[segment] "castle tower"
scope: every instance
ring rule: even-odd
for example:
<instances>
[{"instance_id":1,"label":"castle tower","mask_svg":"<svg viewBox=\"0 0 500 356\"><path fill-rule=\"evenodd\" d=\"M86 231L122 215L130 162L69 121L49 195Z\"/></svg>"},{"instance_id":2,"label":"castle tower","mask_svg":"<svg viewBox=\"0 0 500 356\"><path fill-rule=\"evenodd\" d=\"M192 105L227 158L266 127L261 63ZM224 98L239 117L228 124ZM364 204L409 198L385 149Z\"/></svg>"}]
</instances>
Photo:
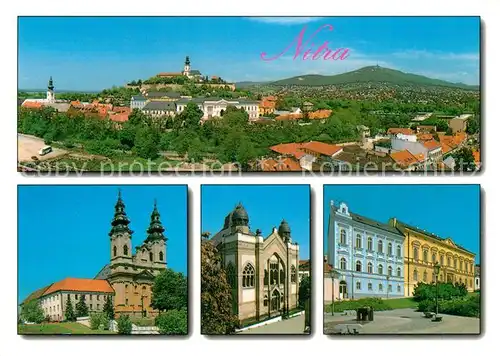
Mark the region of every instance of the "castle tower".
<instances>
[{"instance_id":1,"label":"castle tower","mask_svg":"<svg viewBox=\"0 0 500 356\"><path fill-rule=\"evenodd\" d=\"M55 102L54 86L53 83L52 77L50 77L48 84L47 91L47 95L46 100L51 103Z\"/></svg>"},{"instance_id":2,"label":"castle tower","mask_svg":"<svg viewBox=\"0 0 500 356\"><path fill-rule=\"evenodd\" d=\"M124 260L132 259L131 239L133 232L129 227L130 220L128 218L125 211L125 205L122 200L121 191L119 191L117 201L115 205L115 210L114 217L111 223L112 227L109 233L111 244L111 264L121 262Z\"/></svg>"},{"instance_id":3,"label":"castle tower","mask_svg":"<svg viewBox=\"0 0 500 356\"><path fill-rule=\"evenodd\" d=\"M190 61L189 56L186 56L184 68L183 75L184 75L189 77L190 75Z\"/></svg>"},{"instance_id":4,"label":"castle tower","mask_svg":"<svg viewBox=\"0 0 500 356\"><path fill-rule=\"evenodd\" d=\"M161 222L156 200L155 199L153 211L151 214L150 224L147 230L147 237L144 243L150 244L153 257L152 261L153 265L158 264L164 265L165 267L167 263L166 258L166 243L167 239L164 235L165 228L163 226Z\"/></svg>"}]
</instances>

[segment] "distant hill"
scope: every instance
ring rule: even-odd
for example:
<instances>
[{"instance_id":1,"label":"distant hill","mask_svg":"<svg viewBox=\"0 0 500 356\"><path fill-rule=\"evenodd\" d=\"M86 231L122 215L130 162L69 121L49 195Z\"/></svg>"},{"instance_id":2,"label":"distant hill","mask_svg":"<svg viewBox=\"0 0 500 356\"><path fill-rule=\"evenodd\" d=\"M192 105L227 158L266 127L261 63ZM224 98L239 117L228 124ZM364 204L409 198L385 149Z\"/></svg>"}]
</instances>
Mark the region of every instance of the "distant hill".
<instances>
[{"instance_id":1,"label":"distant hill","mask_svg":"<svg viewBox=\"0 0 500 356\"><path fill-rule=\"evenodd\" d=\"M236 82L235 85L238 89L247 87L261 85L268 84L268 82L256 82L248 81L245 81L241 82Z\"/></svg>"},{"instance_id":2,"label":"distant hill","mask_svg":"<svg viewBox=\"0 0 500 356\"><path fill-rule=\"evenodd\" d=\"M420 75L412 74L378 66L368 66L353 71L331 76L317 75L306 75L298 76L273 82L268 84L275 85L293 85L312 86L335 85L340 85L358 83L388 83L398 85L436 86L474 90L478 90L479 86L468 85L461 83L453 83L437 79L430 78Z\"/></svg>"}]
</instances>

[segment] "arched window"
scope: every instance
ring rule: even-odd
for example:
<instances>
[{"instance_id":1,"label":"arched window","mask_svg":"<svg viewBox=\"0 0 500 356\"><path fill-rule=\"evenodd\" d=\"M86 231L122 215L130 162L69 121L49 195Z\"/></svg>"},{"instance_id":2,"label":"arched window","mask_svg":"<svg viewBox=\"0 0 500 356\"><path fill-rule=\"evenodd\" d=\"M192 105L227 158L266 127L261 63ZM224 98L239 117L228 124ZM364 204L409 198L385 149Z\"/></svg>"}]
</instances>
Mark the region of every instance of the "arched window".
<instances>
[{"instance_id":1,"label":"arched window","mask_svg":"<svg viewBox=\"0 0 500 356\"><path fill-rule=\"evenodd\" d=\"M457 260L455 257L454 262L454 267L456 270L457 266Z\"/></svg>"},{"instance_id":2,"label":"arched window","mask_svg":"<svg viewBox=\"0 0 500 356\"><path fill-rule=\"evenodd\" d=\"M281 300L279 291L277 290L279 289L275 289L272 293L271 298L271 311L276 311L280 309L280 300Z\"/></svg>"},{"instance_id":3,"label":"arched window","mask_svg":"<svg viewBox=\"0 0 500 356\"><path fill-rule=\"evenodd\" d=\"M162 251L160 251L159 254L159 260L162 261L163 261L164 257L164 255Z\"/></svg>"},{"instance_id":4,"label":"arched window","mask_svg":"<svg viewBox=\"0 0 500 356\"><path fill-rule=\"evenodd\" d=\"M294 265L292 265L291 268L291 283L296 283L296 269Z\"/></svg>"},{"instance_id":5,"label":"arched window","mask_svg":"<svg viewBox=\"0 0 500 356\"><path fill-rule=\"evenodd\" d=\"M373 264L370 262L368 262L367 269L368 269L368 273L372 274L373 272Z\"/></svg>"},{"instance_id":6,"label":"arched window","mask_svg":"<svg viewBox=\"0 0 500 356\"><path fill-rule=\"evenodd\" d=\"M153 261L153 253L151 252L150 251L149 256L150 261Z\"/></svg>"},{"instance_id":7,"label":"arched window","mask_svg":"<svg viewBox=\"0 0 500 356\"><path fill-rule=\"evenodd\" d=\"M414 247L413 252L413 256L414 260L417 260L417 262L419 258L418 247Z\"/></svg>"},{"instance_id":8,"label":"arched window","mask_svg":"<svg viewBox=\"0 0 500 356\"><path fill-rule=\"evenodd\" d=\"M379 287L379 291L383 291L383 286L380 282Z\"/></svg>"},{"instance_id":9,"label":"arched window","mask_svg":"<svg viewBox=\"0 0 500 356\"><path fill-rule=\"evenodd\" d=\"M358 281L356 283L356 288L357 290L361 290L361 283L362 282Z\"/></svg>"},{"instance_id":10,"label":"arched window","mask_svg":"<svg viewBox=\"0 0 500 356\"><path fill-rule=\"evenodd\" d=\"M340 263L340 269L345 270L346 270L346 267L347 263L345 258L341 258Z\"/></svg>"},{"instance_id":11,"label":"arched window","mask_svg":"<svg viewBox=\"0 0 500 356\"><path fill-rule=\"evenodd\" d=\"M434 264L436 261L436 253L432 253L432 263Z\"/></svg>"},{"instance_id":12,"label":"arched window","mask_svg":"<svg viewBox=\"0 0 500 356\"><path fill-rule=\"evenodd\" d=\"M264 284L266 287L269 283L269 273L267 269L264 269Z\"/></svg>"},{"instance_id":13,"label":"arched window","mask_svg":"<svg viewBox=\"0 0 500 356\"><path fill-rule=\"evenodd\" d=\"M250 288L254 287L254 283L255 271L254 267L249 263L248 262L244 268L243 273L242 279L243 277L242 283L243 287Z\"/></svg>"},{"instance_id":14,"label":"arched window","mask_svg":"<svg viewBox=\"0 0 500 356\"><path fill-rule=\"evenodd\" d=\"M463 271L463 261L460 261L460 270Z\"/></svg>"},{"instance_id":15,"label":"arched window","mask_svg":"<svg viewBox=\"0 0 500 356\"><path fill-rule=\"evenodd\" d=\"M344 244L345 246L346 242L346 231L342 229L340 235L340 244Z\"/></svg>"},{"instance_id":16,"label":"arched window","mask_svg":"<svg viewBox=\"0 0 500 356\"><path fill-rule=\"evenodd\" d=\"M357 234L356 239L356 248L361 249L362 247L362 238L360 234Z\"/></svg>"},{"instance_id":17,"label":"arched window","mask_svg":"<svg viewBox=\"0 0 500 356\"><path fill-rule=\"evenodd\" d=\"M367 241L368 245L367 247L368 251L373 251L373 240L370 236Z\"/></svg>"},{"instance_id":18,"label":"arched window","mask_svg":"<svg viewBox=\"0 0 500 356\"><path fill-rule=\"evenodd\" d=\"M379 264L378 267L378 274L383 274L383 268L382 264Z\"/></svg>"},{"instance_id":19,"label":"arched window","mask_svg":"<svg viewBox=\"0 0 500 356\"><path fill-rule=\"evenodd\" d=\"M401 277L401 269L399 266L397 269L397 276L400 277Z\"/></svg>"},{"instance_id":20,"label":"arched window","mask_svg":"<svg viewBox=\"0 0 500 356\"><path fill-rule=\"evenodd\" d=\"M372 289L372 283L370 283L372 282L368 283L368 290L371 291Z\"/></svg>"},{"instance_id":21,"label":"arched window","mask_svg":"<svg viewBox=\"0 0 500 356\"><path fill-rule=\"evenodd\" d=\"M264 307L267 307L268 305L268 298L267 294L265 295L264 296Z\"/></svg>"},{"instance_id":22,"label":"arched window","mask_svg":"<svg viewBox=\"0 0 500 356\"><path fill-rule=\"evenodd\" d=\"M117 254L117 247L115 246L113 246L113 255L116 256Z\"/></svg>"},{"instance_id":23,"label":"arched window","mask_svg":"<svg viewBox=\"0 0 500 356\"><path fill-rule=\"evenodd\" d=\"M271 262L270 265L270 271L271 285L276 285L278 282L279 271L278 268L278 262Z\"/></svg>"},{"instance_id":24,"label":"arched window","mask_svg":"<svg viewBox=\"0 0 500 356\"><path fill-rule=\"evenodd\" d=\"M356 271L358 272L362 272L362 263L359 261L357 261L356 264Z\"/></svg>"},{"instance_id":25,"label":"arched window","mask_svg":"<svg viewBox=\"0 0 500 356\"><path fill-rule=\"evenodd\" d=\"M378 240L378 251L379 253L383 253L383 244L382 240Z\"/></svg>"},{"instance_id":26,"label":"arched window","mask_svg":"<svg viewBox=\"0 0 500 356\"><path fill-rule=\"evenodd\" d=\"M427 271L424 271L423 274L423 282L427 282L427 278L428 274L427 276Z\"/></svg>"},{"instance_id":27,"label":"arched window","mask_svg":"<svg viewBox=\"0 0 500 356\"><path fill-rule=\"evenodd\" d=\"M397 287L397 292L399 293L401 291L401 287L399 284Z\"/></svg>"},{"instance_id":28,"label":"arched window","mask_svg":"<svg viewBox=\"0 0 500 356\"><path fill-rule=\"evenodd\" d=\"M128 256L128 247L129 246L125 245L123 247L123 254L126 256Z\"/></svg>"},{"instance_id":29,"label":"arched window","mask_svg":"<svg viewBox=\"0 0 500 356\"><path fill-rule=\"evenodd\" d=\"M423 252L423 260L424 262L428 262L428 252L429 251L425 250Z\"/></svg>"},{"instance_id":30,"label":"arched window","mask_svg":"<svg viewBox=\"0 0 500 356\"><path fill-rule=\"evenodd\" d=\"M413 272L413 280L416 281L418 280L418 271L415 269Z\"/></svg>"},{"instance_id":31,"label":"arched window","mask_svg":"<svg viewBox=\"0 0 500 356\"><path fill-rule=\"evenodd\" d=\"M388 275L391 276L392 276L393 270L392 266L389 266L388 269Z\"/></svg>"},{"instance_id":32,"label":"arched window","mask_svg":"<svg viewBox=\"0 0 500 356\"><path fill-rule=\"evenodd\" d=\"M447 260L447 265L450 266L451 266L451 257L448 257Z\"/></svg>"},{"instance_id":33,"label":"arched window","mask_svg":"<svg viewBox=\"0 0 500 356\"><path fill-rule=\"evenodd\" d=\"M468 272L468 267L469 265L466 261L465 266L465 271Z\"/></svg>"},{"instance_id":34,"label":"arched window","mask_svg":"<svg viewBox=\"0 0 500 356\"><path fill-rule=\"evenodd\" d=\"M442 267L444 264L444 256L442 255L440 255L440 263Z\"/></svg>"},{"instance_id":35,"label":"arched window","mask_svg":"<svg viewBox=\"0 0 500 356\"><path fill-rule=\"evenodd\" d=\"M397 247L397 257L401 257L401 247L399 244Z\"/></svg>"},{"instance_id":36,"label":"arched window","mask_svg":"<svg viewBox=\"0 0 500 356\"><path fill-rule=\"evenodd\" d=\"M392 243L388 243L387 252L388 255L392 256Z\"/></svg>"}]
</instances>

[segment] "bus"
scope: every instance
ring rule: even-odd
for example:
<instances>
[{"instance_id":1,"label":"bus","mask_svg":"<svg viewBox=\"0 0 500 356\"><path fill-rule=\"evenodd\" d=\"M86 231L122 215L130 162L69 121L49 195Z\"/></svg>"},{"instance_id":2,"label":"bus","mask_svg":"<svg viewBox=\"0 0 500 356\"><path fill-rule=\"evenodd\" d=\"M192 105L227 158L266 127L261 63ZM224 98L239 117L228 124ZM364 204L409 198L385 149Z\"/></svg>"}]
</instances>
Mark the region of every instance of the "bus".
<instances>
[{"instance_id":1,"label":"bus","mask_svg":"<svg viewBox=\"0 0 500 356\"><path fill-rule=\"evenodd\" d=\"M50 146L46 146L41 149L40 148L39 155L41 156L45 155L51 152L52 152L52 147Z\"/></svg>"}]
</instances>

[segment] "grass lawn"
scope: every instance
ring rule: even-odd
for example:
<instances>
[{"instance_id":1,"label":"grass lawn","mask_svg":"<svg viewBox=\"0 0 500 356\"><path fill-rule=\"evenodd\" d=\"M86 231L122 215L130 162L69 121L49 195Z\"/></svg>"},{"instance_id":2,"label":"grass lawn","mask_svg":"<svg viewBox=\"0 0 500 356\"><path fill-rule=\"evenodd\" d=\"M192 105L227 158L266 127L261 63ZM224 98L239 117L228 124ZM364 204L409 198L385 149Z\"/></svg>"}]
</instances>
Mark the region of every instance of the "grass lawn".
<instances>
[{"instance_id":1,"label":"grass lawn","mask_svg":"<svg viewBox=\"0 0 500 356\"><path fill-rule=\"evenodd\" d=\"M153 318L130 318L130 321L134 324L138 326L155 326L155 319Z\"/></svg>"},{"instance_id":2,"label":"grass lawn","mask_svg":"<svg viewBox=\"0 0 500 356\"><path fill-rule=\"evenodd\" d=\"M401 298L385 300L383 301L387 304L393 309L413 308L417 308L418 304L418 302L414 301L413 298L409 297L411 298Z\"/></svg>"},{"instance_id":3,"label":"grass lawn","mask_svg":"<svg viewBox=\"0 0 500 356\"><path fill-rule=\"evenodd\" d=\"M100 330L93 330L79 323L75 322L65 322L63 323L34 324L24 325L18 325L18 334L22 335L35 334L116 334L112 331Z\"/></svg>"}]
</instances>

